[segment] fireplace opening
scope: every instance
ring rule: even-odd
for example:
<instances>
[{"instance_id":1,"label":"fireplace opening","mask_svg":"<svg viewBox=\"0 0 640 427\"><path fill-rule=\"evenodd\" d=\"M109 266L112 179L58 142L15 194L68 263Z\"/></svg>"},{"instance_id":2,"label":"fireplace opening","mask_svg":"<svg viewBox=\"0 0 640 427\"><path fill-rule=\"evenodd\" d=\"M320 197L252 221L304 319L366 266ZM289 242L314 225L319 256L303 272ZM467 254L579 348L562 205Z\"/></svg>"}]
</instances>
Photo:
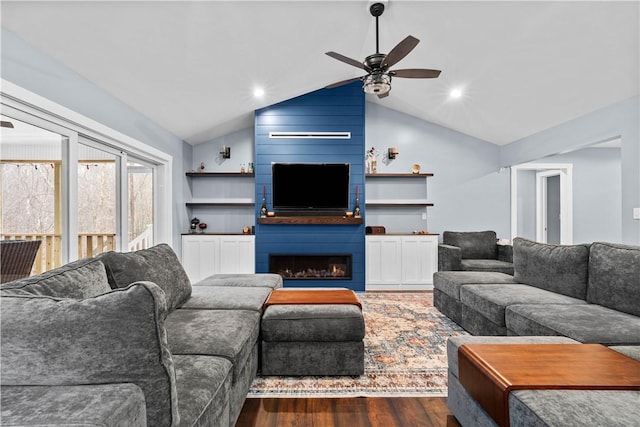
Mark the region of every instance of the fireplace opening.
<instances>
[{"instance_id":1,"label":"fireplace opening","mask_svg":"<svg viewBox=\"0 0 640 427\"><path fill-rule=\"evenodd\" d=\"M285 279L295 279L312 280L316 279L329 280L333 279L348 280L352 279L352 258L350 254L310 255L269 255L269 272L279 274Z\"/></svg>"}]
</instances>

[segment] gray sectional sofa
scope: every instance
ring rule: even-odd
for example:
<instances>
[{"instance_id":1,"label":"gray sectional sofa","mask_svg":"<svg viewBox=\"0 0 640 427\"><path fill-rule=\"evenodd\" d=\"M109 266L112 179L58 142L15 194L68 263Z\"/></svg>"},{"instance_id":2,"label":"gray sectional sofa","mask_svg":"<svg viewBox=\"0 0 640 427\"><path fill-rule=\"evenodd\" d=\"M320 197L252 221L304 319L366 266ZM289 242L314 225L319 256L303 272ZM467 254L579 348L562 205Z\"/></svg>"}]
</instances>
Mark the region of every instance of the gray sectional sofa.
<instances>
[{"instance_id":1,"label":"gray sectional sofa","mask_svg":"<svg viewBox=\"0 0 640 427\"><path fill-rule=\"evenodd\" d=\"M549 245L516 237L513 242L514 276L493 272L440 271L434 274L434 306L473 335L448 339L449 382L448 387L448 407L463 426L496 426L495 422L459 383L457 373L457 349L465 343L583 343L603 344L640 362L640 247L600 242L580 245ZM566 390L520 390L509 395L510 422L512 426L573 426L596 425L619 426L640 425L640 391Z\"/></svg>"},{"instance_id":2,"label":"gray sectional sofa","mask_svg":"<svg viewBox=\"0 0 640 427\"><path fill-rule=\"evenodd\" d=\"M489 272L435 272L434 277L434 306L473 335L510 335L527 336L556 335L568 337L584 343L599 343L609 345L640 345L640 247L600 242L581 245L554 245L538 243L522 238L515 238L513 244L514 276Z\"/></svg>"},{"instance_id":3,"label":"gray sectional sofa","mask_svg":"<svg viewBox=\"0 0 640 427\"><path fill-rule=\"evenodd\" d=\"M130 253L107 252L94 258L77 261L40 275L3 284L0 288L1 318L1 425L164 426L234 426L249 389L258 369L258 347L262 306L272 289L283 286L281 276L272 274L212 276L192 286L173 250L168 245L162 244L148 249Z\"/></svg>"}]
</instances>

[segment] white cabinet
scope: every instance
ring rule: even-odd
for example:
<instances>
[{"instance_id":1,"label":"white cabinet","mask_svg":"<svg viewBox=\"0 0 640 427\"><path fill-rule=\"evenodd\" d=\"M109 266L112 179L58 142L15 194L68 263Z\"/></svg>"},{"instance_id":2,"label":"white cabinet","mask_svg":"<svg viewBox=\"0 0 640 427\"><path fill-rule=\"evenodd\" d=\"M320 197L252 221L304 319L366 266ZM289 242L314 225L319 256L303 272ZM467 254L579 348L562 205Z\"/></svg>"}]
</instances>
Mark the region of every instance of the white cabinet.
<instances>
[{"instance_id":1,"label":"white cabinet","mask_svg":"<svg viewBox=\"0 0 640 427\"><path fill-rule=\"evenodd\" d=\"M437 249L438 239L437 235L367 235L366 240L366 290L431 290L433 286L433 274L437 269Z\"/></svg>"},{"instance_id":2,"label":"white cabinet","mask_svg":"<svg viewBox=\"0 0 640 427\"><path fill-rule=\"evenodd\" d=\"M182 265L193 284L213 274L226 273L232 274L237 273L255 273L255 235L194 235L182 235Z\"/></svg>"},{"instance_id":3,"label":"white cabinet","mask_svg":"<svg viewBox=\"0 0 640 427\"><path fill-rule=\"evenodd\" d=\"M401 242L400 237L392 238L385 236L366 236L366 277L365 281L367 290L369 285L376 286L396 286L401 283L402 272L401 271Z\"/></svg>"}]
</instances>

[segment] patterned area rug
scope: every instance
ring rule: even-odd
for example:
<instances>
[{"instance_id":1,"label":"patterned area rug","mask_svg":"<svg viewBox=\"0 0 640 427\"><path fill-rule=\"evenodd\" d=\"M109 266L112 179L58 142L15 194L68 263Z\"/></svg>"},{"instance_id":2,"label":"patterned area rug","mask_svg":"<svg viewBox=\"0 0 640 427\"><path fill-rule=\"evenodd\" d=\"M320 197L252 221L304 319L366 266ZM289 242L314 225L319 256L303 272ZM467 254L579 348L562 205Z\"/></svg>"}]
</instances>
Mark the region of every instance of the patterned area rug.
<instances>
[{"instance_id":1,"label":"patterned area rug","mask_svg":"<svg viewBox=\"0 0 640 427\"><path fill-rule=\"evenodd\" d=\"M388 397L426 396L442 397L447 395L447 370L446 341L448 337L468 334L433 307L433 294L429 292L368 292L358 295L363 307L366 330L365 337L365 372L364 376L324 377L319 376L297 377L269 376L256 378L249 392L248 397Z\"/></svg>"}]
</instances>

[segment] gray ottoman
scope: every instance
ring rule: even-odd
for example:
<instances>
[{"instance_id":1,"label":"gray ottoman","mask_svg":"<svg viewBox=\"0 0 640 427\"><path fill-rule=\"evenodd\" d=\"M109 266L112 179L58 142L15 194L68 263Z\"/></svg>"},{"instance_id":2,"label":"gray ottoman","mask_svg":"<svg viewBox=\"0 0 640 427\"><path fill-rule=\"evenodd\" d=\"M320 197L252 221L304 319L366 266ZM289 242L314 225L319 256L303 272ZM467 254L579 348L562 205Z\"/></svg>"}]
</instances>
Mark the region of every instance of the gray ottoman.
<instances>
[{"instance_id":1,"label":"gray ottoman","mask_svg":"<svg viewBox=\"0 0 640 427\"><path fill-rule=\"evenodd\" d=\"M355 376L364 374L364 345L365 325L361 309L357 305L345 304L295 304L290 305L272 305L267 307L264 312L261 325L262 340L261 357L261 375L300 376L327 376L350 375Z\"/></svg>"}]
</instances>

